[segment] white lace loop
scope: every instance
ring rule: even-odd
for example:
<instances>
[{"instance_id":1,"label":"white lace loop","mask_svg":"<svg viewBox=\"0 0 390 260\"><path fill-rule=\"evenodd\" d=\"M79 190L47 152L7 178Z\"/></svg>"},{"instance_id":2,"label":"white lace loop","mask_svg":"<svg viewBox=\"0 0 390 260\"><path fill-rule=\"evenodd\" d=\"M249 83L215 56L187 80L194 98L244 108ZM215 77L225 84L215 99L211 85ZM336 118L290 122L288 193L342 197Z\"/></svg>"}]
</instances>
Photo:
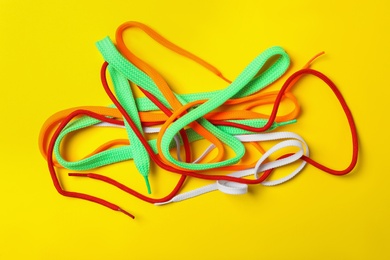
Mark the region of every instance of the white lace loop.
<instances>
[{"instance_id":1,"label":"white lace loop","mask_svg":"<svg viewBox=\"0 0 390 260\"><path fill-rule=\"evenodd\" d=\"M276 132L274 133L269 133L246 135L237 135L236 138L243 142L266 141L288 139L277 144L272 147L263 155L259 159L254 168L235 172L227 176L229 176L241 178L253 175L258 178L257 173L284 166L295 162L301 158L303 154L309 156L309 150L305 141L297 134L289 132ZM161 205L180 201L198 196L215 190L219 190L227 194L236 195L246 194L248 190L248 185L229 181L216 181L216 183L207 185L191 191L177 195L169 201L162 203L155 203L155 205ZM263 164L267 158L274 153L282 149L288 148L289 147L294 147L299 149L297 152L285 158ZM302 163L290 174L280 179L262 182L261 184L265 186L274 186L285 182L296 176L303 168L307 164L303 160ZM209 146L201 156L196 161L198 161L205 156L212 151L213 147Z\"/></svg>"}]
</instances>

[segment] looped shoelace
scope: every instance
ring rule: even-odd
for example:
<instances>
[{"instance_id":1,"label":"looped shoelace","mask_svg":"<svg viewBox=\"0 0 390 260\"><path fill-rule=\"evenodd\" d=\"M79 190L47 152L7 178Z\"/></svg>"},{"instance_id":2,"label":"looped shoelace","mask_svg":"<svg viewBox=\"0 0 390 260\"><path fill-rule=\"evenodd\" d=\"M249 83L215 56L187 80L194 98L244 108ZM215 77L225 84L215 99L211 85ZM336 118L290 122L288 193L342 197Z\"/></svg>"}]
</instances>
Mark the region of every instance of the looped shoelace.
<instances>
[{"instance_id":1,"label":"looped shoelace","mask_svg":"<svg viewBox=\"0 0 390 260\"><path fill-rule=\"evenodd\" d=\"M117 49L108 37L97 43L98 47L106 61L102 68L101 76L104 89L115 105L110 107L82 107L62 111L50 118L43 126L40 136L40 150L47 159L53 182L58 192L65 196L74 197L92 201L134 217L118 206L99 198L85 194L63 190L55 172L54 165L76 170L87 170L125 160L133 159L138 170L144 178L150 193L148 178L150 159L166 170L181 174L179 181L170 194L160 199L150 198L108 177L91 173L70 173L69 176L87 177L106 182L119 188L145 201L159 205L199 195L217 189L228 194L242 194L246 192L248 184L278 185L292 178L301 171L307 162L324 171L336 175L342 175L351 171L356 164L358 151L357 135L352 116L341 94L331 80L318 71L308 69L311 63L319 54L307 63L302 70L296 72L287 79L280 91L276 91L265 93L260 90L274 82L288 69L289 57L280 47L272 47L254 59L232 83L226 79L218 69L192 54L171 43L145 25L135 22L128 22L119 27L117 33ZM351 164L345 170L334 170L324 166L308 157L308 147L302 138L292 133L270 133L252 134L272 130L279 126L294 123L299 111L299 105L290 90L299 79L304 74L311 74L323 80L333 91L340 102L347 117L352 135L353 150ZM170 49L193 60L230 84L225 90L195 94L179 95L174 93L159 73L128 50L122 38L123 30L137 26L158 42ZM126 128L129 140L113 140L102 145L85 158L75 162L68 162L61 157L59 146L63 137L72 132L86 127L97 126L120 126ZM187 176L212 180L217 182L190 192L177 195ZM281 180L265 181L273 169L293 162L299 159L303 160L299 167ZM246 165L239 162L245 152L244 142L249 142L263 154L257 162ZM199 158L192 160L189 143L204 138L212 143ZM276 115L282 99L289 99L296 105L293 111L283 116ZM274 161L268 162L268 157L275 152L286 147L295 147L299 150L292 154L288 153ZM276 139L288 139L277 144L266 152L257 142L268 140L271 135ZM271 115L265 115L251 111L254 107L274 103ZM145 94L146 98L134 98L130 84L134 84ZM111 92L106 80L106 71L107 67L112 79L116 96ZM224 159L225 146L229 147L236 153L233 158ZM279 57L272 65L258 73L261 68L271 57ZM236 171L232 174L224 175L212 174L216 169ZM158 132L158 139L146 141L145 134ZM219 152L213 159L205 161L214 147ZM185 161L181 160L180 151L181 144L185 151ZM175 159L169 152L175 146L177 154ZM48 143L50 131L59 125ZM254 179L242 178L254 174ZM227 110L214 111L222 106ZM117 144L125 145L117 148L111 148ZM52 158L53 151L57 162Z\"/></svg>"},{"instance_id":2,"label":"looped shoelace","mask_svg":"<svg viewBox=\"0 0 390 260\"><path fill-rule=\"evenodd\" d=\"M309 156L309 149L306 143L299 135L288 132L279 132L275 133L246 135L235 135L236 138L243 142L266 141L285 139L291 139L286 141L280 142L272 147L265 153L261 157L257 162L254 168L238 171L228 175L240 178L254 175L255 179L258 179L258 173L290 164L300 159L302 155ZM160 203L155 203L155 205L161 205L180 201L204 194L211 191L218 190L224 193L233 195L244 194L247 192L248 188L247 184L238 183L229 181L223 181L217 180L215 184L210 184L194 190L177 195L168 201ZM287 147L298 147L299 149L296 153L288 157L263 164L268 159L270 155ZM278 185L291 179L297 175L302 170L307 163L303 161L293 172L286 176L277 180L267 181L260 182L262 185L269 186L273 186Z\"/></svg>"}]
</instances>

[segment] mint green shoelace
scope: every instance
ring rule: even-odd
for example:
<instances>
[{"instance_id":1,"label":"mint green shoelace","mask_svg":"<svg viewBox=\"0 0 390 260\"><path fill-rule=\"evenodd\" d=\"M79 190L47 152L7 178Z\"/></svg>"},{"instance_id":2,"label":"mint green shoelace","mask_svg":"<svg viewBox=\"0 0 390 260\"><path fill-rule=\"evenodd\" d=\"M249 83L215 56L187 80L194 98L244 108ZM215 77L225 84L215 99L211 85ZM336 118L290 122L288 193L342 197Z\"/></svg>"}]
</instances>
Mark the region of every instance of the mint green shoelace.
<instances>
[{"instance_id":1,"label":"mint green shoelace","mask_svg":"<svg viewBox=\"0 0 390 260\"><path fill-rule=\"evenodd\" d=\"M239 134L247 134L252 132L228 126L215 126L202 117L224 103L229 98L238 98L253 94L267 86L283 75L289 66L290 60L285 51L279 47L272 47L261 54L247 66L237 79L224 90L192 94L179 95L175 94L179 101L183 104L197 100L209 100L203 104L193 109L170 125L162 139L161 146L164 157L174 164L187 169L198 170L210 169L237 163L245 153L245 149L241 142L232 136ZM171 107L161 92L151 78L132 64L119 53L110 39L107 37L97 43L97 47L109 64L109 71L113 81L115 91L119 101L136 123L138 128L142 131L138 111L152 111L158 109L148 98L140 98L134 99L129 85L128 80L142 87L160 100L166 107ZM61 142L66 135L74 131L94 125L101 121L86 117L82 117L68 125L61 133L55 144L54 153L58 161L63 167L74 170L87 170L122 161L134 159L137 168L146 179L149 171L150 160L145 149L126 123L125 124L130 141L130 145L110 149L81 160L71 162L67 161L62 157L59 149ZM169 151L175 144L172 139L179 131L194 120L198 122L228 146L236 153L235 157L217 163L199 164L192 164L179 161L170 155ZM263 127L267 121L263 119L252 119L250 120L231 120L229 121L256 127ZM204 138L191 129L187 129L186 132L191 143ZM280 56L273 64L259 75L255 76L268 60L276 56ZM296 120L278 123L274 122L270 130L274 129L279 126L296 122ZM158 152L156 140L148 141L154 152Z\"/></svg>"}]
</instances>

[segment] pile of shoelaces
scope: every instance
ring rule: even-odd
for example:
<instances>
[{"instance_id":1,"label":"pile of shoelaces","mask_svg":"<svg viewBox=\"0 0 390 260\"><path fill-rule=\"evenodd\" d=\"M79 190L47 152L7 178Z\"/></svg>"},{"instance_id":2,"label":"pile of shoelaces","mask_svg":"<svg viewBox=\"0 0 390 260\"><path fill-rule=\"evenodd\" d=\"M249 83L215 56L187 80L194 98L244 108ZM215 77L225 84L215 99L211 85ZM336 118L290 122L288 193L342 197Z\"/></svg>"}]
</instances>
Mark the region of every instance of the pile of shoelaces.
<instances>
[{"instance_id":1,"label":"pile of shoelaces","mask_svg":"<svg viewBox=\"0 0 390 260\"><path fill-rule=\"evenodd\" d=\"M39 146L42 154L47 160L49 169L55 188L62 195L91 201L123 213L133 218L134 216L120 207L103 199L83 193L68 191L63 188L57 176L55 167L63 167L79 173L68 173L69 176L90 178L110 184L144 201L158 205L180 201L215 190L219 190L228 194L243 194L247 192L248 184L276 185L288 181L299 173L307 163L333 175L343 175L348 173L356 166L358 155L358 141L356 129L351 112L341 94L333 82L324 74L309 68L312 61L322 53L318 54L301 69L289 76L279 91L263 91L287 71L290 63L289 55L280 47L271 47L255 58L232 82L225 78L219 70L203 60L170 42L145 25L137 22L127 22L119 27L116 34L116 45L108 37L98 42L97 46L105 61L101 70L101 79L103 87L113 104L107 107L97 106L76 107L58 112L49 118L42 127L39 139ZM348 121L352 137L352 158L348 167L342 170L331 169L310 158L308 146L300 136L291 132L274 132L278 127L296 122L300 107L291 91L295 83L304 75L309 74L318 78L329 86L341 104ZM124 43L123 32L131 28L137 28L142 30L159 43L171 50L194 61L228 83L225 89L216 91L177 95L157 71L130 51ZM145 181L149 195L152 191L148 179L151 161L166 171L181 175L172 192L162 198L151 198L107 176L86 172L92 169L127 160L132 160ZM119 139L106 142L81 160L67 161L61 153L64 137L71 133L91 126L112 127L122 127L126 129L128 140ZM277 180L266 180L276 168L301 160L301 163L289 175ZM189 177L214 181L204 186L186 193L179 193L185 181ZM263 155L259 159L246 165L241 159L249 152L244 143L252 146ZM292 102L295 109L284 115L278 115L278 108L282 101ZM204 146L196 146L198 140L206 140L211 144L195 159L193 150ZM269 115L255 112L256 108L270 104L274 107ZM274 160L269 159L271 155L286 149L294 150ZM261 142L279 140L277 144L265 151ZM146 97L135 97L132 88L138 88ZM111 79L113 92L106 78L107 70ZM157 138L152 139L147 138L150 133L157 134ZM228 156L226 150L234 151L234 156ZM225 175L220 172L231 172Z\"/></svg>"}]
</instances>

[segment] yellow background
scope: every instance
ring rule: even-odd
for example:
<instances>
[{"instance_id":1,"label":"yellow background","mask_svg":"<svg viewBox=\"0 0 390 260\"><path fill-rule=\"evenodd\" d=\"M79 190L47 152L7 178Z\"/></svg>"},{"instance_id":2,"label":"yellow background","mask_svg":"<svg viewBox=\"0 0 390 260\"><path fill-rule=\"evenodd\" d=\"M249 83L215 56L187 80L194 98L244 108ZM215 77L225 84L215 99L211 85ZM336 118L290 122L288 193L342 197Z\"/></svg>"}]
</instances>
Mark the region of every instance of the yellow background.
<instances>
[{"instance_id":1,"label":"yellow background","mask_svg":"<svg viewBox=\"0 0 390 260\"><path fill-rule=\"evenodd\" d=\"M355 1L192 1L30 1L0 0L0 57L2 129L1 135L0 228L0 259L321 259L390 259L389 240L390 225L388 160L386 154L389 143L387 118L389 86L389 1L376 0L361 4ZM100 85L99 72L102 58L93 44L107 35L113 37L117 26L128 20L140 21L150 26L172 41L212 63L232 80L260 52L274 44L284 47L292 59L291 72L298 69L313 55L323 50L327 53L313 64L313 68L326 73L339 87L353 113L358 128L360 144L359 163L352 174L342 177L331 176L309 166L294 180L277 187L252 187L246 196L230 196L216 192L185 202L159 207L142 202L106 185L85 179L70 180L62 173L68 189L87 192L109 199L136 215L136 220L92 203L62 197L54 189L44 160L38 150L37 141L40 128L46 118L57 111L79 105L107 105L111 103ZM294 90L303 109L297 125L284 128L301 134L310 146L312 157L334 168L345 168L350 159L351 149L350 135L346 121L337 100L325 85L312 77L305 77ZM135 29L126 36L137 53L161 71L178 93L224 88L225 84L194 64L167 51ZM135 168L131 161L97 170L144 192L144 187L137 174L131 174ZM93 138L87 132L76 136L70 142L72 153L67 156L76 157L100 142L99 137L126 136L122 130L102 131ZM157 197L171 188L177 176L154 169L152 180ZM184 190L204 184L200 181L190 181ZM274 88L280 88L281 80Z\"/></svg>"}]
</instances>

